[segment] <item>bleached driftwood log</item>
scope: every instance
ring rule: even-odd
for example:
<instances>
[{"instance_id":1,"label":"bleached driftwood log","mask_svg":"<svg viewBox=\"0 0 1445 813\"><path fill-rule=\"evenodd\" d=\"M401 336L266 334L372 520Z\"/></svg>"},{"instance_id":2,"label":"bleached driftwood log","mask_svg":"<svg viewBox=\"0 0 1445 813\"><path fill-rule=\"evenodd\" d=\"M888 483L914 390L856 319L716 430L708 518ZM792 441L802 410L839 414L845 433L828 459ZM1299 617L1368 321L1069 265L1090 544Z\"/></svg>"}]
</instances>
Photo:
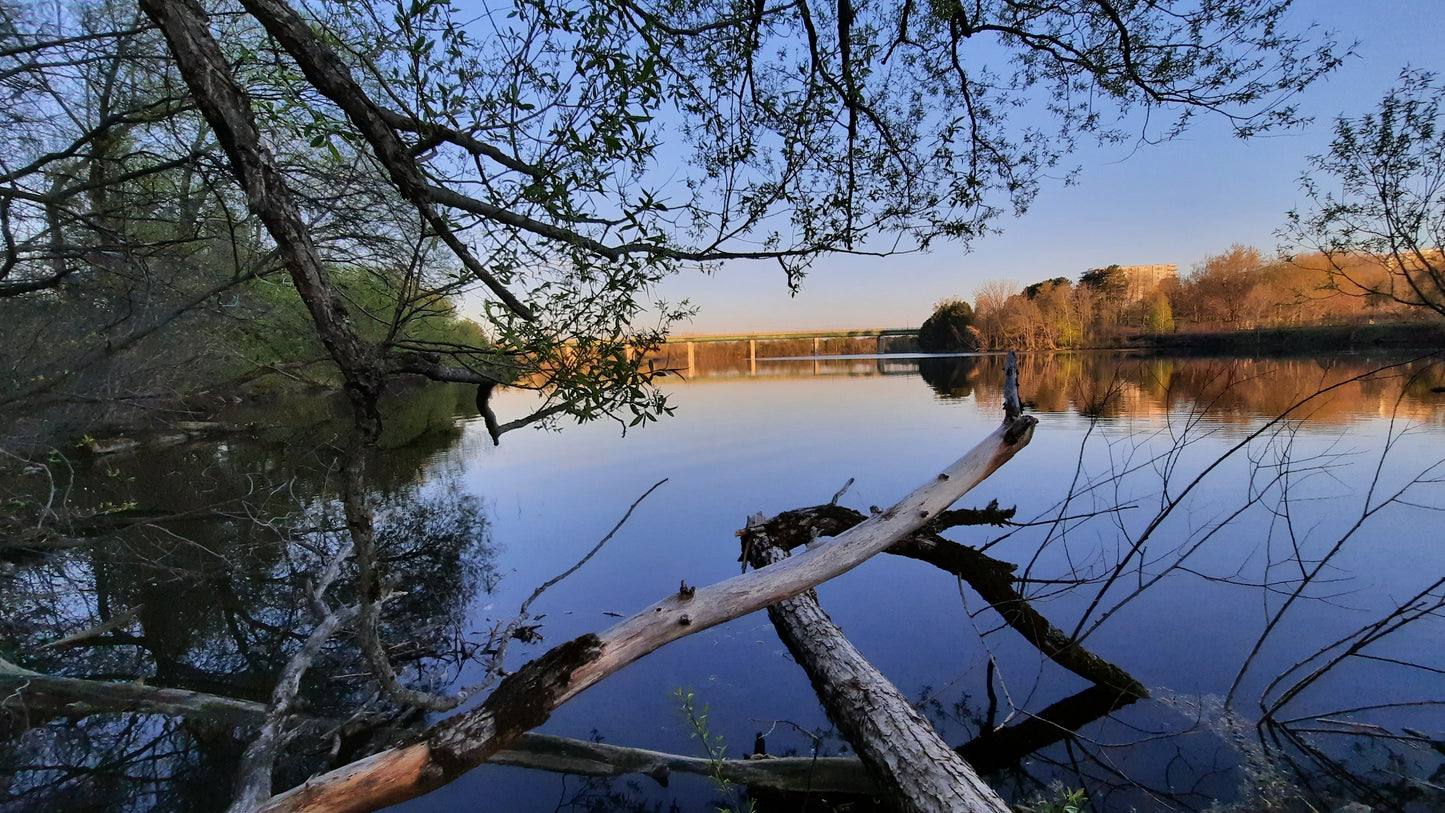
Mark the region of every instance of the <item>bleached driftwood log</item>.
<instances>
[{"instance_id":1,"label":"bleached driftwood log","mask_svg":"<svg viewBox=\"0 0 1445 813\"><path fill-rule=\"evenodd\" d=\"M805 670L830 719L862 760L892 808L906 813L1008 813L1009 807L956 752L949 748L903 694L861 655L822 609L811 591L769 606L768 616L796 662ZM750 552L753 566L765 568L787 563L789 554L773 544L759 528L751 536Z\"/></svg>"},{"instance_id":2,"label":"bleached driftwood log","mask_svg":"<svg viewBox=\"0 0 1445 813\"><path fill-rule=\"evenodd\" d=\"M1029 442L1036 420L1024 415L1001 426L960 459L892 507L838 536L776 565L708 586L673 594L600 634L589 634L557 646L507 678L480 707L442 721L429 730L423 742L383 752L318 777L261 805L260 810L370 811L419 796L457 778L550 716L551 711L593 684L671 641L766 607L852 569L920 527L988 477Z\"/></svg>"}]
</instances>

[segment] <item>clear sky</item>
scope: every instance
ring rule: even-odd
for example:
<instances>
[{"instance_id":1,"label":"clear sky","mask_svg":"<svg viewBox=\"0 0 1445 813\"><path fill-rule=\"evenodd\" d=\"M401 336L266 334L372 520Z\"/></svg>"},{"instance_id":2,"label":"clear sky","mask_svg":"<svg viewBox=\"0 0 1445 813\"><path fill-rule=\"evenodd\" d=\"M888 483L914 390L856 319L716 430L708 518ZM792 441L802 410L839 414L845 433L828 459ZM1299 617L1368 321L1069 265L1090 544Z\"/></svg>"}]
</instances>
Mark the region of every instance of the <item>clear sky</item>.
<instances>
[{"instance_id":1,"label":"clear sky","mask_svg":"<svg viewBox=\"0 0 1445 813\"><path fill-rule=\"evenodd\" d=\"M701 309L691 323L676 325L675 334L918 326L941 298L971 296L982 281L1005 278L1025 284L1062 275L1075 279L1086 269L1111 265L1176 263L1182 274L1208 256L1239 242L1272 253L1279 243L1274 234L1290 208L1305 205L1296 185L1308 155L1327 151L1334 116L1355 116L1372 110L1405 66L1445 73L1445 0L1297 0L1294 17L1338 31L1341 41L1360 40L1356 53L1329 80L1310 89L1298 100L1302 109L1317 120L1304 131L1239 141L1222 120L1203 118L1184 136L1170 143L1141 147L1082 148L1072 159L1083 169L1075 186L1046 185L1025 217L999 219L1003 234L979 240L967 254L951 243L939 242L929 254L888 257L828 257L816 262L797 297L791 297L777 263L730 263L708 277L692 271L665 283L658 293L670 301L686 298Z\"/></svg>"}]
</instances>

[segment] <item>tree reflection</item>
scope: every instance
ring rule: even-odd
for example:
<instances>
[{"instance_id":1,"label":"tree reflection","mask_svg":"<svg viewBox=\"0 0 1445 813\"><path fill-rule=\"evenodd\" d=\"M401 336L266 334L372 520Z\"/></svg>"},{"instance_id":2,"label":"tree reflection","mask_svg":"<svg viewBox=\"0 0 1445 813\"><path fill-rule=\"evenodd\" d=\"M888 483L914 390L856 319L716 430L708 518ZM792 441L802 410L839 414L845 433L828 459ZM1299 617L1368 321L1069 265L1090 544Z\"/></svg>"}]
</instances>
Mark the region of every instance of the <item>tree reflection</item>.
<instances>
[{"instance_id":1,"label":"tree reflection","mask_svg":"<svg viewBox=\"0 0 1445 813\"><path fill-rule=\"evenodd\" d=\"M1129 709L1090 735L1042 750L1011 779L1018 799L1054 781L1090 789L1090 798L1103 809L1173 806L1196 810L1231 801L1242 809L1313 809L1359 800L1392 810L1421 797L1438 806L1441 792L1420 779L1440 769L1438 681L1445 668L1437 645L1445 584L1433 559L1397 561L1418 549L1399 540L1428 537L1440 505L1441 461L1412 453L1411 435L1441 420L1438 359L1130 359L1082 356L1032 358L1037 407L1089 418L1067 495L1029 521L983 545L990 554L1023 563L1019 576L1029 598L1074 616L1070 641L1138 645L1133 664L1149 665L1164 592L1174 590L1196 597L1201 607L1169 616L1171 633L1187 618L1222 628L1198 638L1224 679L1217 697L1174 698ZM1372 584L1361 564L1389 557L1399 577ZM1359 436L1317 429L1349 421L1366 425ZM986 361L976 382L979 399L994 380ZM994 651L991 631L980 633L991 659Z\"/></svg>"},{"instance_id":2,"label":"tree reflection","mask_svg":"<svg viewBox=\"0 0 1445 813\"><path fill-rule=\"evenodd\" d=\"M1111 353L1038 353L1019 356L1020 378L1027 384L1022 394L1038 413L1075 413L1098 418L1164 416L1189 410L1205 416L1213 423L1241 423L1278 416L1312 393L1332 387L1329 397L1313 400L1307 416L1314 423L1345 422L1388 405L1399 416L1432 424L1440 424L1445 368L1434 353L1413 359L1352 356L1295 358L1169 358ZM1002 396L1003 357L992 354L966 357L932 357L919 360L918 371L925 382L943 399L973 398L977 403L994 404ZM1370 372L1387 368L1376 376Z\"/></svg>"},{"instance_id":3,"label":"tree reflection","mask_svg":"<svg viewBox=\"0 0 1445 813\"><path fill-rule=\"evenodd\" d=\"M0 740L0 809L220 809L230 801L238 759L263 717L278 674L320 620L311 592L325 567L349 546L337 487L339 456L334 448L297 444L232 440L83 463L62 458L15 460L5 469L8 526L27 529L0 552L8 562L0 608ZM439 685L455 681L483 646L467 639L467 602L496 586L495 551L479 499L460 490L454 473L425 466L426 443L388 457L367 493L377 516L377 566L395 590L379 635L392 660L410 680ZM305 736L295 738L276 763L277 782L295 783L319 769L389 743L388 734L419 719L378 695L352 636L343 633L327 640L301 682L295 704ZM355 561L345 558L332 602L355 602Z\"/></svg>"},{"instance_id":4,"label":"tree reflection","mask_svg":"<svg viewBox=\"0 0 1445 813\"><path fill-rule=\"evenodd\" d=\"M1438 572L1386 593L1354 591L1336 551L1384 506L1418 510L1423 488L1440 482L1438 468L1400 466L1409 422L1439 422L1440 367L1429 360L1404 361L1383 372L1361 360L1168 359L1077 355L1032 358L1027 397L1036 412L1056 410L1090 426L1080 451L1056 456L1080 472L1063 501L1014 524L982 546L1013 563L1009 582L1058 621L1070 643L1088 642L1151 673L1158 642L1146 641L1157 595L1185 583L1254 602L1256 626L1236 626L1219 654L1242 685L1237 697L1173 696L1125 708L1097 687L1046 706L1057 683L1011 667L1008 684L989 670L987 705L930 697L930 712L946 737L1020 802L1048 793L1052 784L1087 788L1098 808L1289 808L1348 799L1389 807L1442 800L1421 778L1440 772L1438 652L1422 645L1445 605ZM487 674L510 627L478 640L464 627L469 600L497 583L487 521L477 499L462 492L453 473L428 462L433 450L455 438L419 434L369 458L359 501L374 546L348 557L355 533L342 498L346 457L330 443L236 439L91 461L31 458L9 466L0 556L9 566L0 618L0 809L215 809L232 800L237 764L267 718L278 677L324 620L355 610L370 587L382 611L375 626L380 655L405 690L439 696ZM345 630L321 644L278 731L277 789L413 734L420 714L374 678L377 663ZM998 361L981 357L920 363L925 380L942 398L995 403ZM1370 461L1338 444L1304 437L1300 421L1356 421L1363 402L1395 420ZM597 782L570 797L573 810L658 806L628 782ZM977 624L984 664L1011 653L1008 629ZM1327 488L1348 464L1374 468L1376 480L1362 488ZM1227 479L1214 504L1184 500L1199 477ZM105 695L54 682L59 676L122 693ZM1214 472L1220 438L1236 457ZM334 589L317 590L332 565L342 570ZM1330 613L1347 616L1349 629L1317 623ZM191 692L163 708L161 688ZM1336 512L1323 521L1304 510L1319 505Z\"/></svg>"},{"instance_id":5,"label":"tree reflection","mask_svg":"<svg viewBox=\"0 0 1445 813\"><path fill-rule=\"evenodd\" d=\"M973 393L973 379L977 376L978 360L973 357L925 357L918 360L918 372L940 398L947 400L966 398Z\"/></svg>"}]
</instances>

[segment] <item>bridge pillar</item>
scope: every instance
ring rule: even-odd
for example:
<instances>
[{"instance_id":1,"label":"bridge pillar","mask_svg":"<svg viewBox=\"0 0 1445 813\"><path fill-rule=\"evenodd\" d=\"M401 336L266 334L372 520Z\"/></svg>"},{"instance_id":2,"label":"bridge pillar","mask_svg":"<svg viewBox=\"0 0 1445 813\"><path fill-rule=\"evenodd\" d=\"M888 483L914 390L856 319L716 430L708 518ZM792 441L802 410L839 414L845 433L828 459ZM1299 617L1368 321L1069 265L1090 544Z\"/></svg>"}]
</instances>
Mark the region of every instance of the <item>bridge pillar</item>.
<instances>
[{"instance_id":1,"label":"bridge pillar","mask_svg":"<svg viewBox=\"0 0 1445 813\"><path fill-rule=\"evenodd\" d=\"M750 375L755 377L757 375L756 352L756 339L749 339L749 351Z\"/></svg>"},{"instance_id":2,"label":"bridge pillar","mask_svg":"<svg viewBox=\"0 0 1445 813\"><path fill-rule=\"evenodd\" d=\"M695 355L694 342L686 341L687 363L687 374L688 378L693 378L695 370Z\"/></svg>"},{"instance_id":3,"label":"bridge pillar","mask_svg":"<svg viewBox=\"0 0 1445 813\"><path fill-rule=\"evenodd\" d=\"M818 356L820 352L820 337L815 336L812 341L813 343L813 350L812 354L815 356Z\"/></svg>"}]
</instances>

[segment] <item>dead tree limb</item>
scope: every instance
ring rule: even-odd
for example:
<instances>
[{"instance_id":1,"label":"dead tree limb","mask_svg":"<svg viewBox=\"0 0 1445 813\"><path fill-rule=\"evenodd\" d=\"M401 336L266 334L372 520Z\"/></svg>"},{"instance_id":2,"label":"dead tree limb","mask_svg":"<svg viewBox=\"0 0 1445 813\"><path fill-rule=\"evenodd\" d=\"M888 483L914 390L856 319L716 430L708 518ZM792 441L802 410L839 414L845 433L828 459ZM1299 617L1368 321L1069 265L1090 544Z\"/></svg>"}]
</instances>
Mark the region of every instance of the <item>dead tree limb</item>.
<instances>
[{"instance_id":1,"label":"dead tree limb","mask_svg":"<svg viewBox=\"0 0 1445 813\"><path fill-rule=\"evenodd\" d=\"M1137 699L1148 697L1148 690L1124 670L1077 644L1034 608L1014 586L1014 565L990 557L975 549L942 537L927 527L910 534L889 548L887 552L927 562L962 579L998 612L1004 621L1055 663L1097 685L1108 687ZM752 534L764 535L774 544L787 551L844 532L866 519L862 513L846 507L827 504L787 511L757 526L752 525L740 532L745 552L752 547ZM989 521L990 512L986 509L979 513L984 521Z\"/></svg>"},{"instance_id":2,"label":"dead tree limb","mask_svg":"<svg viewBox=\"0 0 1445 813\"><path fill-rule=\"evenodd\" d=\"M804 669L828 715L879 784L882 795L893 809L907 813L943 813L947 811L990 811L1008 813L1008 806L957 753L950 749L902 693L862 656L822 609L811 591L769 606L768 616L796 662ZM786 562L789 556L757 529L751 536L751 564L762 569Z\"/></svg>"},{"instance_id":3,"label":"dead tree limb","mask_svg":"<svg viewBox=\"0 0 1445 813\"><path fill-rule=\"evenodd\" d=\"M961 459L893 506L832 540L765 569L746 573L690 593L678 591L600 634L588 634L558 646L508 677L480 707L439 722L416 744L383 752L313 779L264 803L261 810L371 811L418 796L450 782L549 718L553 710L585 689L667 643L787 599L851 569L920 528L1013 457L1031 439L1036 420L1026 415L999 427Z\"/></svg>"},{"instance_id":4,"label":"dead tree limb","mask_svg":"<svg viewBox=\"0 0 1445 813\"><path fill-rule=\"evenodd\" d=\"M854 757L776 758L715 761L617 745L530 733L488 759L490 763L606 778L641 773L665 784L670 772L718 776L732 783L759 789L793 792L838 793L878 796L881 790L861 761ZM1033 752L1064 739L1083 726L1137 700L1110 687L1094 686L1058 701L1014 724L983 733L953 750L980 774L985 775L1013 766Z\"/></svg>"},{"instance_id":5,"label":"dead tree limb","mask_svg":"<svg viewBox=\"0 0 1445 813\"><path fill-rule=\"evenodd\" d=\"M877 792L858 760L850 757L782 758L713 761L702 758L555 736L529 733L488 759L489 763L605 778L641 773L666 785L670 773L718 776L736 784L776 790L807 790L864 794ZM11 728L35 727L57 717L79 718L93 714L147 713L201 719L234 726L265 725L272 711L267 704L194 691L149 686L138 682L116 682L58 677L32 672L0 658L0 712L12 719ZM339 720L308 718L305 723L326 730L341 725ZM345 613L354 617L354 607Z\"/></svg>"},{"instance_id":6,"label":"dead tree limb","mask_svg":"<svg viewBox=\"0 0 1445 813\"><path fill-rule=\"evenodd\" d=\"M1059 701L1015 724L984 732L954 750L980 773L986 775L1006 768L1030 754L1065 738L1086 724L1135 702L1140 698L1110 686L1094 685Z\"/></svg>"}]
</instances>

